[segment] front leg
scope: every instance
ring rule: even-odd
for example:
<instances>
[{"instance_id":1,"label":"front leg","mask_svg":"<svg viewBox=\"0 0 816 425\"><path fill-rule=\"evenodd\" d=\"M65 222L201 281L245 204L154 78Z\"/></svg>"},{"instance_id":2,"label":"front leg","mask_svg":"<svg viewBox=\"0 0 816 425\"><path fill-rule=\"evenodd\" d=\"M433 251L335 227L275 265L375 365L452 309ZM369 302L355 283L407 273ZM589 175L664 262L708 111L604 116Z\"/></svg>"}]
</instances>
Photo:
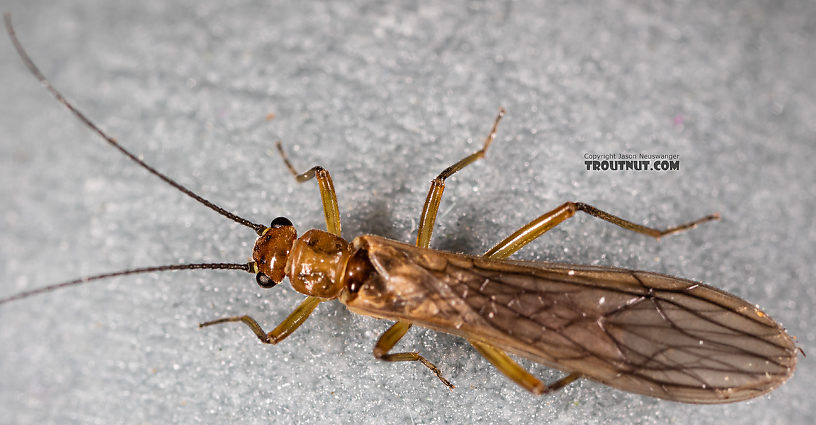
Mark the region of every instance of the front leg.
<instances>
[{"instance_id":1,"label":"front leg","mask_svg":"<svg viewBox=\"0 0 816 425\"><path fill-rule=\"evenodd\" d=\"M286 166L297 182L301 183L316 178L321 196L321 200L328 232L341 237L341 228L338 203L337 202L336 194L331 177L328 171L321 166L315 166L303 173L298 173L289 160L284 151L281 143L277 141L276 146Z\"/></svg>"},{"instance_id":2,"label":"front leg","mask_svg":"<svg viewBox=\"0 0 816 425\"><path fill-rule=\"evenodd\" d=\"M274 329L266 334L259 324L251 317L246 315L240 316L228 317L206 322L199 324L200 328L217 324L232 322L244 322L254 332L261 342L268 344L277 344L293 333L297 328L301 326L322 300L319 298L310 296L305 299L295 310Z\"/></svg>"}]
</instances>

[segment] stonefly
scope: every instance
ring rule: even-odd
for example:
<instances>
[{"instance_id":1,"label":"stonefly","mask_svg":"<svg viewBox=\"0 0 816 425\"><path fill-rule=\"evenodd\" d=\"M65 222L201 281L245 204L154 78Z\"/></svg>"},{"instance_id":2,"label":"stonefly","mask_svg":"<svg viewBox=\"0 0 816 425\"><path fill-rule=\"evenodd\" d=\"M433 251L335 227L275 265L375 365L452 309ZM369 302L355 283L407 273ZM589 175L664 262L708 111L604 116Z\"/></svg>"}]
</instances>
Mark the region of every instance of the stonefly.
<instances>
[{"instance_id":1,"label":"stonefly","mask_svg":"<svg viewBox=\"0 0 816 425\"><path fill-rule=\"evenodd\" d=\"M506 376L532 393L541 394L557 390L580 378L588 378L625 391L686 403L728 403L756 397L777 388L791 376L797 361L797 346L781 326L753 305L733 295L701 283L661 274L608 267L508 260L508 256L580 211L626 229L657 238L719 218L716 214L663 230L638 225L581 202L568 202L535 219L480 256L438 251L429 248L433 228L447 178L485 155L505 111L501 109L481 149L450 166L433 179L421 215L416 242L411 245L372 235L359 236L350 241L343 240L335 191L329 172L319 165L299 174L277 143L284 163L299 183L314 179L318 182L327 230L311 229L299 237L290 220L278 216L267 226L248 221L206 200L143 162L76 109L41 73L19 43L7 13L4 23L21 59L42 85L80 120L120 152L168 184L225 217L254 230L258 235L250 263L182 264L131 269L82 278L21 293L0 300L1 304L66 287L111 277L159 271L198 269L233 269L253 273L259 286L270 289L287 278L294 289L308 297L270 333L250 316L227 317L199 324L204 327L231 322L243 322L263 343L277 344L293 333L321 302L337 299L353 312L397 322L379 338L372 351L377 359L393 362L418 361L431 370L447 387L454 388L437 367L417 352L390 353L412 324L463 337ZM566 376L545 385L508 356L509 352L566 372Z\"/></svg>"}]
</instances>

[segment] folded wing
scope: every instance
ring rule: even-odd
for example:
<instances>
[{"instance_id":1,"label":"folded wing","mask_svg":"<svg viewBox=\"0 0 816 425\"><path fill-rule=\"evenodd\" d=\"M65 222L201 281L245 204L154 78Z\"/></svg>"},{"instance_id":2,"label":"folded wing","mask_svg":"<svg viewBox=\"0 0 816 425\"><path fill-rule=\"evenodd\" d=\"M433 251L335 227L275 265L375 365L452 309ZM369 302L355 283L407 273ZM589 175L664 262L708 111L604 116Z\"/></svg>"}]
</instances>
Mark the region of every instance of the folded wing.
<instances>
[{"instance_id":1,"label":"folded wing","mask_svg":"<svg viewBox=\"0 0 816 425\"><path fill-rule=\"evenodd\" d=\"M567 372L575 372L619 389L671 400L699 403L719 403L743 400L768 392L790 378L796 363L796 346L783 328L761 311L738 297L696 282L648 272L555 263L500 261L423 249L377 237L365 236L354 241L356 248L364 249L377 272L353 299L344 300L352 311L395 320L406 319L421 326L478 340Z\"/></svg>"}]
</instances>

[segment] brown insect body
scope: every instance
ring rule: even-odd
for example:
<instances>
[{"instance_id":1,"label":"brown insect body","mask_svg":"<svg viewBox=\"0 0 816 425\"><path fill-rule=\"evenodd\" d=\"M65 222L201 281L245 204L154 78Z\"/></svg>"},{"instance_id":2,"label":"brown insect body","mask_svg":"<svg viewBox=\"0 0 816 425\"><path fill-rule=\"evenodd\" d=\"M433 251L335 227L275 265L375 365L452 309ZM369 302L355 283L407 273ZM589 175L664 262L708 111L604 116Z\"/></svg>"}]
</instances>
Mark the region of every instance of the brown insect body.
<instances>
[{"instance_id":1,"label":"brown insect body","mask_svg":"<svg viewBox=\"0 0 816 425\"><path fill-rule=\"evenodd\" d=\"M498 260L426 249L372 235L356 237L350 244L327 232L312 230L294 243L286 272L298 292L323 298L339 298L352 312L389 320L407 320L422 327L481 341L546 365L580 375L626 391L683 402L710 403L748 399L770 391L790 377L797 361L797 347L775 321L742 299L712 287L684 279L649 272L556 263ZM353 272L345 272L352 257L356 265ZM321 248L315 256L315 245Z\"/></svg>"},{"instance_id":2,"label":"brown insect body","mask_svg":"<svg viewBox=\"0 0 816 425\"><path fill-rule=\"evenodd\" d=\"M299 175L277 144L285 164L298 182L317 180L328 230L309 230L299 238L290 220L278 216L268 227L238 216L201 197L145 163L94 124L59 93L32 62L15 35L9 14L4 19L10 37L25 65L54 97L114 148L169 185L226 218L253 229L258 236L250 263L197 263L146 267L96 275L25 291L0 300L2 304L101 279L150 272L199 269L238 270L254 273L259 286L269 289L288 277L294 289L308 297L269 333L248 315L226 317L202 323L200 327L235 322L245 323L262 343L277 344L293 333L324 300L338 299L355 313L396 321L380 338L372 351L377 359L393 362L419 362L433 372L447 387L454 388L437 367L417 352L389 353L413 324L466 338L475 349L512 380L535 395L557 390L584 376L626 391L682 402L719 403L738 401L762 395L785 382L792 374L797 360L797 348L784 329L759 309L733 295L696 282L654 273L604 267L507 260L510 255L579 211L628 230L657 238L720 218L715 214L663 230L634 223L582 202L566 202L526 224L479 257L432 250L429 243L447 178L485 155L505 110L501 109L482 148L443 170L431 183L417 229L416 246L366 234L348 242L341 237L340 215L332 180L328 171L318 165ZM569 373L554 383L545 384L506 355L508 351Z\"/></svg>"}]
</instances>

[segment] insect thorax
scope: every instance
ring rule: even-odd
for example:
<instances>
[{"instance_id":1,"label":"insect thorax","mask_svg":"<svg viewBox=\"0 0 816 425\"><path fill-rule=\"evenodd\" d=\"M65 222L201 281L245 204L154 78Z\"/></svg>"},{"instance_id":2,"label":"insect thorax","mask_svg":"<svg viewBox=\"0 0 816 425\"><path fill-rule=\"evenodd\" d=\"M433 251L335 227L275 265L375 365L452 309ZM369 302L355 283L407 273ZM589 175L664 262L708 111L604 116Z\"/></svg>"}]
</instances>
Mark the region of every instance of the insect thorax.
<instances>
[{"instance_id":1,"label":"insect thorax","mask_svg":"<svg viewBox=\"0 0 816 425\"><path fill-rule=\"evenodd\" d=\"M321 230L311 229L294 242L286 267L286 274L289 278L293 288L300 293L320 298L331 299L337 298L343 287L343 274L351 253L351 248L348 242L337 236Z\"/></svg>"}]
</instances>

